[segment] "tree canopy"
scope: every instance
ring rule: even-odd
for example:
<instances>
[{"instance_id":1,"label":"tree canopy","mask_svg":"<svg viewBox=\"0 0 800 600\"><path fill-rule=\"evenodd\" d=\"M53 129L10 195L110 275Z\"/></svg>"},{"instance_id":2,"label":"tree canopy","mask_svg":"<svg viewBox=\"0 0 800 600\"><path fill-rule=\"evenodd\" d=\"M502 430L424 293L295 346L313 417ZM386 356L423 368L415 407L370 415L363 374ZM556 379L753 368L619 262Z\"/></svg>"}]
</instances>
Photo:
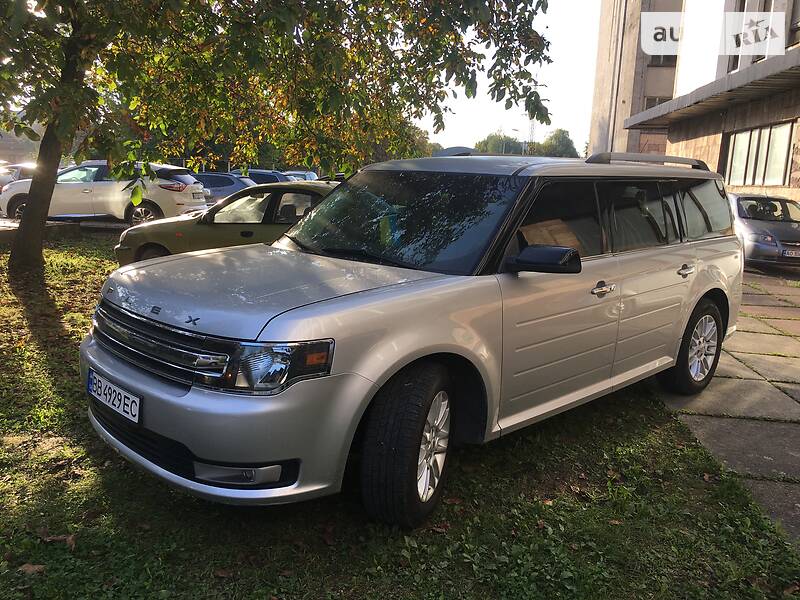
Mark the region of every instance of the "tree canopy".
<instances>
[{"instance_id":1,"label":"tree canopy","mask_svg":"<svg viewBox=\"0 0 800 600\"><path fill-rule=\"evenodd\" d=\"M523 144L518 139L500 132L496 132L489 135L475 144L475 149L481 153L492 154L523 154Z\"/></svg>"},{"instance_id":2,"label":"tree canopy","mask_svg":"<svg viewBox=\"0 0 800 600\"><path fill-rule=\"evenodd\" d=\"M35 122L45 125L40 163L10 262L41 262L41 235L59 160L63 152L73 149L78 159L92 149L115 161L189 154L197 165L213 157L212 143L229 142L233 163L252 164L263 141L282 148L287 161L339 170L357 166L376 144L402 155L413 143L413 131L399 125L431 113L437 130L442 128L450 94L476 95L478 72L487 73L490 97L508 108L521 105L532 118L549 121L529 68L547 59L548 42L535 31L534 17L548 6L546 0L471 0L463 3L362 0L39 0L35 5L24 0L0 0L4 21L0 36L0 124L25 134ZM77 131L83 133L79 146L72 147ZM34 249L26 253L20 240Z\"/></svg>"},{"instance_id":3,"label":"tree canopy","mask_svg":"<svg viewBox=\"0 0 800 600\"><path fill-rule=\"evenodd\" d=\"M550 133L543 142L539 143L535 142L530 145L528 153L532 155L542 156L561 157L576 158L579 156L574 144L566 130L559 128Z\"/></svg>"}]
</instances>

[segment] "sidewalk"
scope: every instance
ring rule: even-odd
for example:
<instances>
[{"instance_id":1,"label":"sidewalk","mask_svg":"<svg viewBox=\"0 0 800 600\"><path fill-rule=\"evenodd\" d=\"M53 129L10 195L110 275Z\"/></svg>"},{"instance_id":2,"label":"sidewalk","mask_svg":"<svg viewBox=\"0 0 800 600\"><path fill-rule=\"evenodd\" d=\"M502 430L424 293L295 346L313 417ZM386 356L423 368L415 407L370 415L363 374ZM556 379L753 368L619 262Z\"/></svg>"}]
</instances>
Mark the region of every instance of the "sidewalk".
<instances>
[{"instance_id":1,"label":"sidewalk","mask_svg":"<svg viewBox=\"0 0 800 600\"><path fill-rule=\"evenodd\" d=\"M667 406L679 413L679 417L708 449L729 468L739 474L756 499L796 544L800 544L800 286L800 273L786 273L777 277L748 271L745 275L745 290L736 334L725 342L715 378L703 393L695 397L676 396L660 392Z\"/></svg>"}]
</instances>

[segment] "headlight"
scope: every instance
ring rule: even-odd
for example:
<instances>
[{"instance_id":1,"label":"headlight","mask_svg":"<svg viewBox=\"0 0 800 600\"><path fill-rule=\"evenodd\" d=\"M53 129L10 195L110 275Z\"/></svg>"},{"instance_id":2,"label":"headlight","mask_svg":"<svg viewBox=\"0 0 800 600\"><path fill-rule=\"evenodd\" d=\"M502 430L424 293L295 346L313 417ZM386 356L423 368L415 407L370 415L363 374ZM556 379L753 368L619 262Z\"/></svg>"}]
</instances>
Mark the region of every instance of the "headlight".
<instances>
[{"instance_id":1,"label":"headlight","mask_svg":"<svg viewBox=\"0 0 800 600\"><path fill-rule=\"evenodd\" d=\"M777 245L775 238L771 235L767 234L748 233L748 239L752 242L757 242L772 245Z\"/></svg>"},{"instance_id":2,"label":"headlight","mask_svg":"<svg viewBox=\"0 0 800 600\"><path fill-rule=\"evenodd\" d=\"M333 354L333 339L307 342L266 344L241 344L233 368L230 379L232 389L270 395L278 393L297 381L329 375L331 369Z\"/></svg>"}]
</instances>

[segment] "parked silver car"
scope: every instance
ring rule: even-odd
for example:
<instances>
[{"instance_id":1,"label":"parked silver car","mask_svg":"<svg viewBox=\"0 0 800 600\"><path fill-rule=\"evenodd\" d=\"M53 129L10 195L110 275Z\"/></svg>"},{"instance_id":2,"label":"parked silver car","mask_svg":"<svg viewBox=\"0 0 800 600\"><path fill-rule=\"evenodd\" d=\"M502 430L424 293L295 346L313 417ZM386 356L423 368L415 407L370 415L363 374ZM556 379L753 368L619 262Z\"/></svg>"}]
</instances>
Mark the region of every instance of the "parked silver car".
<instances>
[{"instance_id":1,"label":"parked silver car","mask_svg":"<svg viewBox=\"0 0 800 600\"><path fill-rule=\"evenodd\" d=\"M735 228L744 245L746 261L758 264L776 264L800 266L800 203L790 199L768 196L728 194L735 219Z\"/></svg>"},{"instance_id":2,"label":"parked silver car","mask_svg":"<svg viewBox=\"0 0 800 600\"><path fill-rule=\"evenodd\" d=\"M720 177L695 160L689 168L616 161L654 160L646 155L596 155L587 160L516 157L450 157L394 161L369 166L335 189L326 199L275 243L195 252L145 261L116 270L103 286L92 329L81 345L81 373L89 395L89 420L101 437L131 461L170 484L207 499L236 504L286 503L338 492L349 455L359 454L362 500L371 517L408 526L420 525L439 502L454 443L484 443L657 373L667 386L685 395L701 392L713 376L724 338L735 331L742 286L742 251Z\"/></svg>"}]
</instances>

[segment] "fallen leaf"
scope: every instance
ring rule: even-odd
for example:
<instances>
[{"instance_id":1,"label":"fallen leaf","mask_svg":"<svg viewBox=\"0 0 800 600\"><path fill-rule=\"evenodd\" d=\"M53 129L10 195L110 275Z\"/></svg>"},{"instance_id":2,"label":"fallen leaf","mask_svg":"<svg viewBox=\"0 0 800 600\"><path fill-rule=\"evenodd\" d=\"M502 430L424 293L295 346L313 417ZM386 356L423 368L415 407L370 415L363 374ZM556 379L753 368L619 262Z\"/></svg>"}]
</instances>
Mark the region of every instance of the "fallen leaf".
<instances>
[{"instance_id":1,"label":"fallen leaf","mask_svg":"<svg viewBox=\"0 0 800 600\"><path fill-rule=\"evenodd\" d=\"M544 520L540 519L537 522L537 528L539 529L543 529L545 528L545 524Z\"/></svg>"},{"instance_id":2,"label":"fallen leaf","mask_svg":"<svg viewBox=\"0 0 800 600\"><path fill-rule=\"evenodd\" d=\"M449 530L450 526L449 522L443 522L438 524L432 525L429 529L434 532L444 534Z\"/></svg>"},{"instance_id":3,"label":"fallen leaf","mask_svg":"<svg viewBox=\"0 0 800 600\"><path fill-rule=\"evenodd\" d=\"M610 521L609 519L609 524L614 525L622 525L623 523L623 521L616 519L611 519Z\"/></svg>"},{"instance_id":4,"label":"fallen leaf","mask_svg":"<svg viewBox=\"0 0 800 600\"><path fill-rule=\"evenodd\" d=\"M553 500L551 499L545 499L542 501L545 506L552 506L553 504Z\"/></svg>"},{"instance_id":5,"label":"fallen leaf","mask_svg":"<svg viewBox=\"0 0 800 600\"><path fill-rule=\"evenodd\" d=\"M445 498L443 501L444 504L451 505L459 505L463 502L461 498L453 497L449 498Z\"/></svg>"},{"instance_id":6,"label":"fallen leaf","mask_svg":"<svg viewBox=\"0 0 800 600\"><path fill-rule=\"evenodd\" d=\"M587 475L585 473L581 472L578 477L583 480L587 480Z\"/></svg>"},{"instance_id":7,"label":"fallen leaf","mask_svg":"<svg viewBox=\"0 0 800 600\"><path fill-rule=\"evenodd\" d=\"M791 585L784 590L783 593L784 596L791 596L795 594L799 591L800 591L800 582Z\"/></svg>"},{"instance_id":8,"label":"fallen leaf","mask_svg":"<svg viewBox=\"0 0 800 600\"><path fill-rule=\"evenodd\" d=\"M234 573L232 569L224 569L220 568L222 569L217 569L213 571L213 575L218 578L228 578L232 577Z\"/></svg>"},{"instance_id":9,"label":"fallen leaf","mask_svg":"<svg viewBox=\"0 0 800 600\"><path fill-rule=\"evenodd\" d=\"M708 473L704 473L703 476L703 480L706 482L710 482L713 478L713 476Z\"/></svg>"},{"instance_id":10,"label":"fallen leaf","mask_svg":"<svg viewBox=\"0 0 800 600\"><path fill-rule=\"evenodd\" d=\"M45 566L40 564L34 564L26 563L18 568L18 571L23 573L26 575L30 575L43 573L45 570Z\"/></svg>"}]
</instances>

